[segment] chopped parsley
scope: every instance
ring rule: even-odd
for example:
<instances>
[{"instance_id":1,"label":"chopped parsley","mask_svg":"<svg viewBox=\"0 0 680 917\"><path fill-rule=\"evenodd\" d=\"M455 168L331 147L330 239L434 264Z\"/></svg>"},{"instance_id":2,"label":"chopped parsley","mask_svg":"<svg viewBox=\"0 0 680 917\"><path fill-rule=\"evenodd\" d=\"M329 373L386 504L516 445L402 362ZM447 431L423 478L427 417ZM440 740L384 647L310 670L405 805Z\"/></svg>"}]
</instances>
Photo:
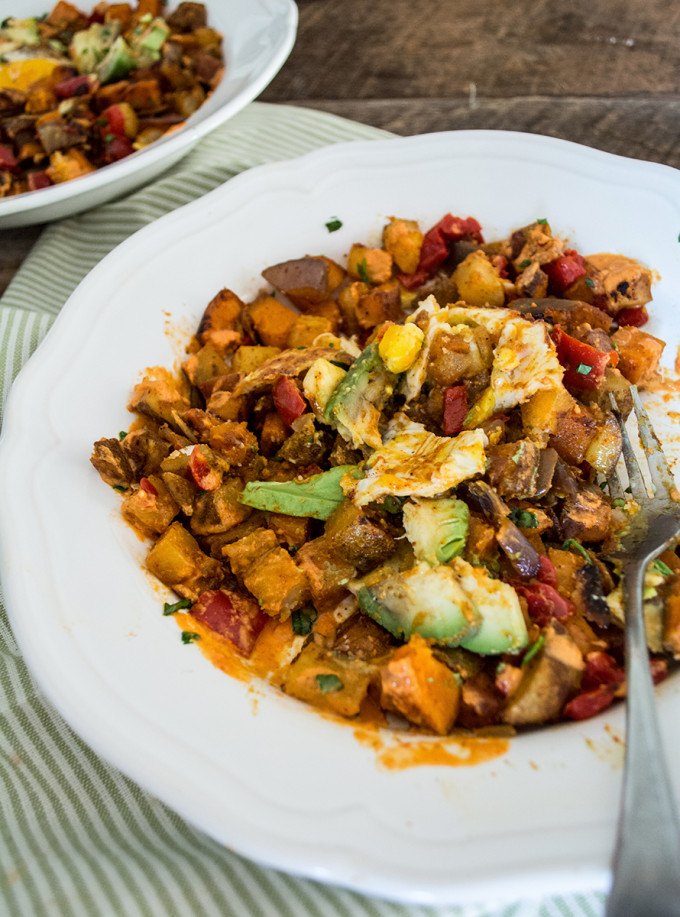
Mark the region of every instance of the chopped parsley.
<instances>
[{"instance_id":1,"label":"chopped parsley","mask_svg":"<svg viewBox=\"0 0 680 917\"><path fill-rule=\"evenodd\" d=\"M592 371L592 366L588 365L589 364L580 363L576 369L577 373L585 376L589 375Z\"/></svg>"},{"instance_id":2,"label":"chopped parsley","mask_svg":"<svg viewBox=\"0 0 680 917\"><path fill-rule=\"evenodd\" d=\"M120 431L118 435L118 437L120 441L124 440L127 435L127 432L125 431Z\"/></svg>"},{"instance_id":3,"label":"chopped parsley","mask_svg":"<svg viewBox=\"0 0 680 917\"><path fill-rule=\"evenodd\" d=\"M190 608L193 603L188 599L183 599L173 603L164 603L163 608L163 615L165 616L174 614L183 609Z\"/></svg>"},{"instance_id":4,"label":"chopped parsley","mask_svg":"<svg viewBox=\"0 0 680 917\"><path fill-rule=\"evenodd\" d=\"M111 143L114 139L114 134L110 133L107 133L103 138L106 143Z\"/></svg>"},{"instance_id":5,"label":"chopped parsley","mask_svg":"<svg viewBox=\"0 0 680 917\"><path fill-rule=\"evenodd\" d=\"M612 506L616 508L620 508L625 507L626 503L626 499L618 497L612 500Z\"/></svg>"},{"instance_id":6,"label":"chopped parsley","mask_svg":"<svg viewBox=\"0 0 680 917\"><path fill-rule=\"evenodd\" d=\"M291 618L293 633L298 636L307 636L311 631L313 622L316 618L316 611L310 607L309 608L301 609L294 611Z\"/></svg>"},{"instance_id":7,"label":"chopped parsley","mask_svg":"<svg viewBox=\"0 0 680 917\"><path fill-rule=\"evenodd\" d=\"M320 691L324 694L330 693L334 693L343 689L344 685L340 678L334 674L316 674L316 681Z\"/></svg>"},{"instance_id":8,"label":"chopped parsley","mask_svg":"<svg viewBox=\"0 0 680 917\"><path fill-rule=\"evenodd\" d=\"M588 564L593 563L590 555L580 542L575 539L567 539L563 544L563 550L572 550L580 554L585 559Z\"/></svg>"},{"instance_id":9,"label":"chopped parsley","mask_svg":"<svg viewBox=\"0 0 680 917\"><path fill-rule=\"evenodd\" d=\"M594 288L595 284L593 279L589 277L586 277L585 282L586 286L590 288Z\"/></svg>"},{"instance_id":10,"label":"chopped parsley","mask_svg":"<svg viewBox=\"0 0 680 917\"><path fill-rule=\"evenodd\" d=\"M673 572L671 568L660 559L656 559L652 565L653 569L664 576L672 576Z\"/></svg>"},{"instance_id":11,"label":"chopped parsley","mask_svg":"<svg viewBox=\"0 0 680 917\"><path fill-rule=\"evenodd\" d=\"M532 262L531 263L531 259L524 259L521 263L520 261L519 267L520 269L524 269L530 266Z\"/></svg>"},{"instance_id":12,"label":"chopped parsley","mask_svg":"<svg viewBox=\"0 0 680 917\"><path fill-rule=\"evenodd\" d=\"M186 631L182 631L181 636L182 643L186 645L197 641L201 639L200 635L198 633Z\"/></svg>"},{"instance_id":13,"label":"chopped parsley","mask_svg":"<svg viewBox=\"0 0 680 917\"><path fill-rule=\"evenodd\" d=\"M333 233L341 228L343 224L341 220L335 217L329 220L325 225L329 233Z\"/></svg>"},{"instance_id":14,"label":"chopped parsley","mask_svg":"<svg viewBox=\"0 0 680 917\"><path fill-rule=\"evenodd\" d=\"M128 487L123 485L112 485L113 489L120 492L126 492L128 489Z\"/></svg>"},{"instance_id":15,"label":"chopped parsley","mask_svg":"<svg viewBox=\"0 0 680 917\"><path fill-rule=\"evenodd\" d=\"M536 656L543 646L545 642L545 638L542 633L533 644L529 647L522 660L521 665L523 667L525 666Z\"/></svg>"},{"instance_id":16,"label":"chopped parsley","mask_svg":"<svg viewBox=\"0 0 680 917\"><path fill-rule=\"evenodd\" d=\"M361 280L366 283L370 283L370 280L366 258L364 258L357 264L357 272Z\"/></svg>"},{"instance_id":17,"label":"chopped parsley","mask_svg":"<svg viewBox=\"0 0 680 917\"><path fill-rule=\"evenodd\" d=\"M548 220L545 218L541 218L536 220L536 223L540 225L544 225L544 226L548 224Z\"/></svg>"},{"instance_id":18,"label":"chopped parsley","mask_svg":"<svg viewBox=\"0 0 680 917\"><path fill-rule=\"evenodd\" d=\"M526 529L538 528L538 518L534 513L524 509L517 508L513 508L507 517L514 523L520 527Z\"/></svg>"}]
</instances>

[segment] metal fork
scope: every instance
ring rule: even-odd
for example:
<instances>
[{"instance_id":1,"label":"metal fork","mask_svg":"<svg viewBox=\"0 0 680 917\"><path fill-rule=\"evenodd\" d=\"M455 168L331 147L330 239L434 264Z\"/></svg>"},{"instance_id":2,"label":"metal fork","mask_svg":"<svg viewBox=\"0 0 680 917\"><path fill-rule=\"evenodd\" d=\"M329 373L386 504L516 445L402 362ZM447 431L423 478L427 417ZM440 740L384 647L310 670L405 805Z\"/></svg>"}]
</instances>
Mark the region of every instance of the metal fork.
<instances>
[{"instance_id":1,"label":"metal fork","mask_svg":"<svg viewBox=\"0 0 680 917\"><path fill-rule=\"evenodd\" d=\"M649 663L643 614L643 582L647 565L680 536L680 505L672 474L636 389L632 386L631 391L642 446L646 457L654 494L650 496L616 401L611 395L612 408L622 431L624 460L628 474L630 494L641 508L634 516L617 552L613 556L622 562L626 625L625 630L627 691L626 712L626 749L622 795L613 865L613 878L606 908L606 917L663 917L680 914L680 833L676 806L663 753ZM624 496L618 473L614 472L607 480L613 498Z\"/></svg>"}]
</instances>

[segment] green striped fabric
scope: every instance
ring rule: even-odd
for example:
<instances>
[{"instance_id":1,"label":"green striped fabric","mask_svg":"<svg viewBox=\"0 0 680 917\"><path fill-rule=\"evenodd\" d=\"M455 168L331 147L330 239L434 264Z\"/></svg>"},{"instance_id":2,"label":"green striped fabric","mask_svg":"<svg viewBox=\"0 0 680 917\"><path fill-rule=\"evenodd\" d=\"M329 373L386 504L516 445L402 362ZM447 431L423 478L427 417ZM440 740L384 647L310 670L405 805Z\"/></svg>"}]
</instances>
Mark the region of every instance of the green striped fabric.
<instances>
[{"instance_id":1,"label":"green striped fabric","mask_svg":"<svg viewBox=\"0 0 680 917\"><path fill-rule=\"evenodd\" d=\"M38 691L17 649L4 610L0 608L0 915L37 915L163 917L258 915L289 917L408 917L471 915L594 917L602 912L602 897L590 894L532 901L529 887L526 901L499 908L484 903L463 909L406 906L380 901L259 867L246 861L198 831L100 759L70 729ZM0 301L0 412L14 376L45 336L55 315L83 276L117 244L153 219L201 195L243 170L262 162L292 157L333 142L390 136L384 132L314 111L255 103L200 143L183 161L151 185L121 201L48 227Z\"/></svg>"}]
</instances>

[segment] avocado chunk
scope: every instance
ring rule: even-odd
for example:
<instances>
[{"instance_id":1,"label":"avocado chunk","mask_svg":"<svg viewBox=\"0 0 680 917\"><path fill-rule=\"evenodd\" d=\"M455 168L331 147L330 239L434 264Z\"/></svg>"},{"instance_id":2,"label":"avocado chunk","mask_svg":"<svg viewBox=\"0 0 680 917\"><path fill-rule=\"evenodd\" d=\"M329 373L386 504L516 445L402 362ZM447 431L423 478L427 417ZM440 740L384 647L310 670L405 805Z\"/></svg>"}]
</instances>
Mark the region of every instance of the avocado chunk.
<instances>
[{"instance_id":1,"label":"avocado chunk","mask_svg":"<svg viewBox=\"0 0 680 917\"><path fill-rule=\"evenodd\" d=\"M485 568L473 566L460 558L456 558L451 564L464 592L474 604L481 617L480 626L475 633L461 640L460 645L469 651L484 655L518 652L528 644L528 632L517 594L511 586L490 576Z\"/></svg>"},{"instance_id":2,"label":"avocado chunk","mask_svg":"<svg viewBox=\"0 0 680 917\"><path fill-rule=\"evenodd\" d=\"M481 617L477 609L463 591L453 570L445 565L432 567L422 562L408 570L399 572L392 571L384 578L375 583L376 570L365 579L370 585L358 581L349 586L356 595L361 609L396 637L407 640L414 632L444 645L453 646L460 644L462 639L473 634L481 624Z\"/></svg>"},{"instance_id":3,"label":"avocado chunk","mask_svg":"<svg viewBox=\"0 0 680 917\"><path fill-rule=\"evenodd\" d=\"M120 27L119 23L102 24L94 22L88 29L79 31L74 34L69 47L69 55L80 73L92 73L106 56L109 50L119 35Z\"/></svg>"},{"instance_id":4,"label":"avocado chunk","mask_svg":"<svg viewBox=\"0 0 680 917\"><path fill-rule=\"evenodd\" d=\"M387 399L393 393L396 376L387 370L378 352L378 344L374 342L367 346L335 388L326 405L324 416L326 422L334 424L342 437L356 448L366 445L377 450L382 444L382 439L378 427L380 411Z\"/></svg>"},{"instance_id":5,"label":"avocado chunk","mask_svg":"<svg viewBox=\"0 0 680 917\"><path fill-rule=\"evenodd\" d=\"M96 68L97 75L102 83L111 82L122 79L133 69L138 65L137 61L131 49L125 40L120 35L114 42L105 56Z\"/></svg>"},{"instance_id":6,"label":"avocado chunk","mask_svg":"<svg viewBox=\"0 0 680 917\"><path fill-rule=\"evenodd\" d=\"M456 498L439 498L435 499L413 498L403 506L403 522L407 537L413 547L416 558L433 566L442 563L446 563L463 552L466 544L469 522L469 510L466 503Z\"/></svg>"}]
</instances>

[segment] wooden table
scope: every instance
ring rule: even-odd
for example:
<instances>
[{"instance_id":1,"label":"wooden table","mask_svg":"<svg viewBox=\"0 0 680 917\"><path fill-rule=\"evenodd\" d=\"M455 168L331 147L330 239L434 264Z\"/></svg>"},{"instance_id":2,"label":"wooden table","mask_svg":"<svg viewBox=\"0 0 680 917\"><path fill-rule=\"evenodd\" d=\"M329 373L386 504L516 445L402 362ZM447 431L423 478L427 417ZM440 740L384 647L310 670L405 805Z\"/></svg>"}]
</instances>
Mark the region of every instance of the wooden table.
<instances>
[{"instance_id":1,"label":"wooden table","mask_svg":"<svg viewBox=\"0 0 680 917\"><path fill-rule=\"evenodd\" d=\"M440 130L482 128L527 131L561 137L631 157L659 161L680 168L680 5L661 0L516 0L505 4L488 0L299 0L300 23L296 47L279 75L261 97L264 101L290 103L322 109L405 135ZM1 294L39 234L39 226L0 232L0 290Z\"/></svg>"}]
</instances>

